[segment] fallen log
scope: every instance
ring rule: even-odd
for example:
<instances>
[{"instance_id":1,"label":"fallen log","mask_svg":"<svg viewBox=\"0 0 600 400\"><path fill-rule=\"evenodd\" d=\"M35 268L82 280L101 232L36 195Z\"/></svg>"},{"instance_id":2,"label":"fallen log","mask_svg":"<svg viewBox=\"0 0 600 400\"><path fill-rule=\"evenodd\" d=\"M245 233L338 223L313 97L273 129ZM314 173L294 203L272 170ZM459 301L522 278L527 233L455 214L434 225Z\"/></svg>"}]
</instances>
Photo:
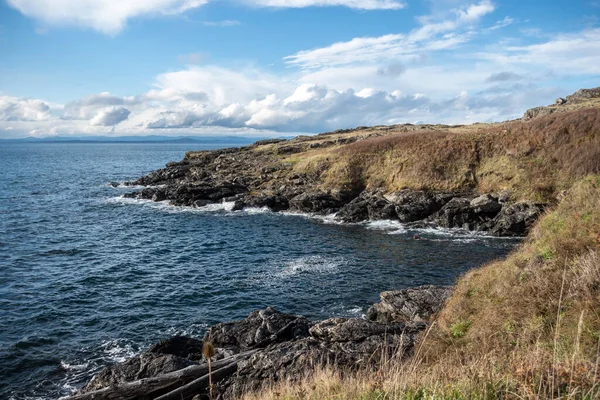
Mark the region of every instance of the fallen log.
<instances>
[{"instance_id":1,"label":"fallen log","mask_svg":"<svg viewBox=\"0 0 600 400\"><path fill-rule=\"evenodd\" d=\"M191 382L157 398L154 400L185 400L208 388L210 377L208 374ZM212 379L214 383L236 372L238 361L235 361L217 370L212 372Z\"/></svg>"},{"instance_id":2,"label":"fallen log","mask_svg":"<svg viewBox=\"0 0 600 400\"><path fill-rule=\"evenodd\" d=\"M194 365L175 371L154 377L142 379L130 382L125 382L121 384L107 387L87 393L76 394L67 398L66 400L131 400L141 398L152 398L176 386L197 378L208 376L208 364ZM242 353L217 361L212 364L213 378L217 371L253 354L257 351L254 350Z\"/></svg>"}]
</instances>

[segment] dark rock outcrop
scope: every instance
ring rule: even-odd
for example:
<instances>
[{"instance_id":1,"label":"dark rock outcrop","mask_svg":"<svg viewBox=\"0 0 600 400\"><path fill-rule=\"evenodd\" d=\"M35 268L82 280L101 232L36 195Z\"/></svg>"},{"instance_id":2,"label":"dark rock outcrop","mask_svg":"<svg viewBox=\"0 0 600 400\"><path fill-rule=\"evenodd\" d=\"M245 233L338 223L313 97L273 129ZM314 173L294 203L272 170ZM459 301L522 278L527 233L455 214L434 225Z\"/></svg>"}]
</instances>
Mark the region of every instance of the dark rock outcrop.
<instances>
[{"instance_id":1,"label":"dark rock outcrop","mask_svg":"<svg viewBox=\"0 0 600 400\"><path fill-rule=\"evenodd\" d=\"M369 311L370 320L358 318L332 318L317 322L311 322L305 317L282 313L270 307L252 312L246 319L215 325L209 329L203 340L177 336L158 343L145 352L123 363L107 368L94 377L78 394L87 393L136 381L138 391L145 386L140 379L161 376L194 365L204 368L201 352L204 341L210 340L216 348L216 357L222 365L234 360L237 366L221 376L215 387L216 398L227 399L235 398L246 391L259 389L264 383L285 379L298 380L316 368L333 365L345 371L374 366L393 357L401 360L411 355L418 335L427 327L426 320L439 310L451 291L445 287L423 286L418 288L381 293L382 302L374 305ZM184 381L168 381L170 391L175 384L184 385ZM158 390L155 384L152 390Z\"/></svg>"},{"instance_id":2,"label":"dark rock outcrop","mask_svg":"<svg viewBox=\"0 0 600 400\"><path fill-rule=\"evenodd\" d=\"M382 292L380 295L381 301L371 306L367 311L366 316L369 320L387 324L394 323L412 321L427 321L436 313L440 311L445 302L452 294L453 288L446 286L425 285L415 288L393 291Z\"/></svg>"}]
</instances>

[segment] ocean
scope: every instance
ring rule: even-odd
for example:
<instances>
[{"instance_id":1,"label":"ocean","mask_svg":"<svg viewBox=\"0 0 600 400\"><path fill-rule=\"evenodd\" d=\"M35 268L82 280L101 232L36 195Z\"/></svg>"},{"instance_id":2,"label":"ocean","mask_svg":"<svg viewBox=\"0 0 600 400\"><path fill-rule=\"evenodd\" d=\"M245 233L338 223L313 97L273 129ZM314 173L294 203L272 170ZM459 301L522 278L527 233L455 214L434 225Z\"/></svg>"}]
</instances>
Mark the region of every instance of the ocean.
<instances>
[{"instance_id":1,"label":"ocean","mask_svg":"<svg viewBox=\"0 0 600 400\"><path fill-rule=\"evenodd\" d=\"M508 254L520 240L495 238L465 232L433 229L413 231L392 220L352 225L336 224L332 218L271 212L263 208L232 212L230 203L196 209L176 208L163 203L124 199L120 196L132 189L125 186L114 188L108 183L130 181L183 157L186 151L200 149L195 144L141 143L0 143L0 399L55 399L72 393L105 366L123 360L172 335L202 336L209 325L244 317L252 311L267 306L315 319L336 316L361 316L372 303L378 301L379 292L426 284L450 285L467 270Z\"/></svg>"}]
</instances>

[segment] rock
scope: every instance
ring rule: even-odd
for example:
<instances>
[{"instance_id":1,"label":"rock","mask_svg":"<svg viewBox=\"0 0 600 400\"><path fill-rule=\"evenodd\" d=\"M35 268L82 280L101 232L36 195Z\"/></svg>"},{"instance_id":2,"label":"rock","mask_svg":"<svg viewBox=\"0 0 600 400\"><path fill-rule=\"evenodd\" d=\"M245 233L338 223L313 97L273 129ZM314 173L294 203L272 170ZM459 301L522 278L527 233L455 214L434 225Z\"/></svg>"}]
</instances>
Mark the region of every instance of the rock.
<instances>
[{"instance_id":1,"label":"rock","mask_svg":"<svg viewBox=\"0 0 600 400\"><path fill-rule=\"evenodd\" d=\"M162 190L158 190L156 191L155 191L152 197L152 201L157 202L163 201L167 199L166 193Z\"/></svg>"},{"instance_id":2,"label":"rock","mask_svg":"<svg viewBox=\"0 0 600 400\"><path fill-rule=\"evenodd\" d=\"M557 105L562 105L566 103L568 101L565 99L560 97L558 98L557 98L554 104Z\"/></svg>"},{"instance_id":3,"label":"rock","mask_svg":"<svg viewBox=\"0 0 600 400\"><path fill-rule=\"evenodd\" d=\"M543 106L539 107L537 107L527 110L524 115L523 119L525 120L529 120L542 116L549 115L557 111L555 108L554 108Z\"/></svg>"},{"instance_id":4,"label":"rock","mask_svg":"<svg viewBox=\"0 0 600 400\"><path fill-rule=\"evenodd\" d=\"M235 204L233 210L235 211L250 207L260 208L267 207L273 211L283 211L289 209L290 205L288 200L286 197L278 195L268 196L270 195L265 195L257 197L251 196L246 196L243 198L235 201Z\"/></svg>"},{"instance_id":5,"label":"rock","mask_svg":"<svg viewBox=\"0 0 600 400\"><path fill-rule=\"evenodd\" d=\"M425 328L425 324L399 324L387 330L384 325L358 319L333 318L322 322L318 329L310 328L314 336L274 344L255 354L247 360L239 363L237 373L219 385L218 390L224 398L237 398L247 390L258 390L267 382L276 382L282 380L299 380L305 378L306 374L318 368L334 365L341 370L348 372L366 368L375 368L379 364L393 357L402 359L411 355L417 334Z\"/></svg>"},{"instance_id":6,"label":"rock","mask_svg":"<svg viewBox=\"0 0 600 400\"><path fill-rule=\"evenodd\" d=\"M396 219L396 212L393 204L391 203L377 191L363 191L360 195L350 202L342 207L336 215L337 220L348 223L353 223L370 220Z\"/></svg>"},{"instance_id":7,"label":"rock","mask_svg":"<svg viewBox=\"0 0 600 400\"><path fill-rule=\"evenodd\" d=\"M331 318L311 326L309 331L312 337L325 341L334 342L353 342L362 341L372 336L387 334L415 333L423 329L426 325L420 324L408 326L402 323L394 324L384 324L357 318Z\"/></svg>"},{"instance_id":8,"label":"rock","mask_svg":"<svg viewBox=\"0 0 600 400\"><path fill-rule=\"evenodd\" d=\"M502 209L502 205L498 202L498 198L495 197L489 194L484 194L470 201L470 206L475 213L492 214L496 214Z\"/></svg>"},{"instance_id":9,"label":"rock","mask_svg":"<svg viewBox=\"0 0 600 400\"><path fill-rule=\"evenodd\" d=\"M493 222L491 229L492 234L500 236L520 236L525 235L539 217L543 211L544 207L541 205L525 202L520 202L509 205L505 205Z\"/></svg>"},{"instance_id":10,"label":"rock","mask_svg":"<svg viewBox=\"0 0 600 400\"><path fill-rule=\"evenodd\" d=\"M203 341L193 338L181 336L175 336L158 343L154 345L147 350L147 353L160 354L168 354L183 358L187 358L191 360L202 360L202 353Z\"/></svg>"},{"instance_id":11,"label":"rock","mask_svg":"<svg viewBox=\"0 0 600 400\"><path fill-rule=\"evenodd\" d=\"M566 102L569 104L574 104L579 103L595 98L600 98L600 87L589 89L581 89L571 95L566 97Z\"/></svg>"},{"instance_id":12,"label":"rock","mask_svg":"<svg viewBox=\"0 0 600 400\"><path fill-rule=\"evenodd\" d=\"M210 204L214 204L214 202L210 200L197 200L193 202L193 206L197 208L205 207L206 206Z\"/></svg>"},{"instance_id":13,"label":"rock","mask_svg":"<svg viewBox=\"0 0 600 400\"><path fill-rule=\"evenodd\" d=\"M338 211L340 207L342 207L343 203L340 198L335 197L330 194L321 192L307 192L296 196L289 200L290 209L302 212L309 213L329 214Z\"/></svg>"},{"instance_id":14,"label":"rock","mask_svg":"<svg viewBox=\"0 0 600 400\"><path fill-rule=\"evenodd\" d=\"M144 378L153 377L175 371L196 364L188 359L169 354L142 353L122 363L114 365L103 370L92 378L92 380L81 389L80 393L86 393L106 387L126 382L130 382Z\"/></svg>"},{"instance_id":15,"label":"rock","mask_svg":"<svg viewBox=\"0 0 600 400\"><path fill-rule=\"evenodd\" d=\"M476 213L470 208L470 200L466 198L458 198L458 197L451 200L441 209L430 217L429 220L442 227L449 228L461 228L471 230L475 228L475 222L478 218Z\"/></svg>"},{"instance_id":16,"label":"rock","mask_svg":"<svg viewBox=\"0 0 600 400\"><path fill-rule=\"evenodd\" d=\"M235 352L238 352L252 348L263 343L269 339L273 339L273 341L280 341L296 339L309 336L308 332L310 324L308 320L304 317L282 313L270 307L263 310L259 310L251 313L246 319L238 321L218 324L210 328L205 335L204 340L211 340L214 346L229 349ZM272 338L273 334L278 336Z\"/></svg>"},{"instance_id":17,"label":"rock","mask_svg":"<svg viewBox=\"0 0 600 400\"><path fill-rule=\"evenodd\" d=\"M424 191L403 190L386 196L387 199L394 203L397 216L400 222L406 223L421 220L428 217L439 210L452 199L456 195L449 193L432 193Z\"/></svg>"},{"instance_id":18,"label":"rock","mask_svg":"<svg viewBox=\"0 0 600 400\"><path fill-rule=\"evenodd\" d=\"M453 291L453 287L443 286L426 285L415 288L393 291L382 292L380 295L381 301L371 306L367 311L366 316L369 320L387 324L411 321L427 321L435 314L440 311L442 307Z\"/></svg>"}]
</instances>

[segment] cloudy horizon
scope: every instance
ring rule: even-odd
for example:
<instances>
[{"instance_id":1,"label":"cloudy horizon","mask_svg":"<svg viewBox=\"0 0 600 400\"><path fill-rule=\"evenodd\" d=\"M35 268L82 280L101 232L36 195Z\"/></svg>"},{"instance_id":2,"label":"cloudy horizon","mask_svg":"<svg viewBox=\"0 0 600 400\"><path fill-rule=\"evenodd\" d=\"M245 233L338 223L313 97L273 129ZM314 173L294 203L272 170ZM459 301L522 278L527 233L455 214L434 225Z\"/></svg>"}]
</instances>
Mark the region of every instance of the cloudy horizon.
<instances>
[{"instance_id":1,"label":"cloudy horizon","mask_svg":"<svg viewBox=\"0 0 600 400\"><path fill-rule=\"evenodd\" d=\"M229 135L274 136L287 133L315 133L365 125L409 123L436 123L459 124L501 121L520 117L527 108L548 104L581 88L600 86L600 2L588 1L566 6L558 1L530 2L479 0L406 1L390 0L118 0L0 0L0 138L82 135Z\"/></svg>"}]
</instances>

